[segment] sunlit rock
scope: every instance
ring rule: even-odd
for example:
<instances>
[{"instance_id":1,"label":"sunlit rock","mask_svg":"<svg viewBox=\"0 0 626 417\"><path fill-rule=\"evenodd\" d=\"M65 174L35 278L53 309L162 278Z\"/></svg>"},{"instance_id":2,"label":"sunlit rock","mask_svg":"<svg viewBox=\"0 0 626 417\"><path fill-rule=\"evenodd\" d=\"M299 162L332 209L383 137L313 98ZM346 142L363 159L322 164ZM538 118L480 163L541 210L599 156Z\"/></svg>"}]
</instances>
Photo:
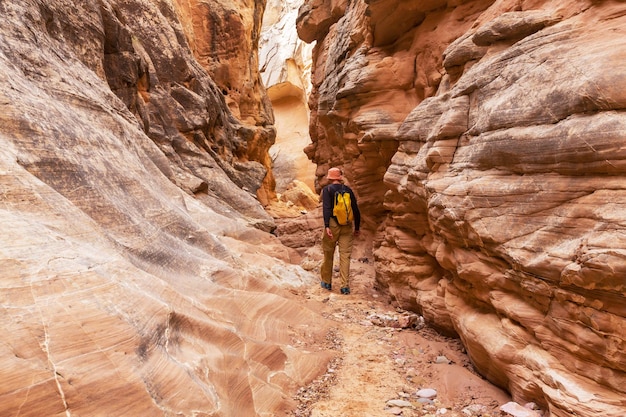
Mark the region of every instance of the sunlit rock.
<instances>
[{"instance_id":1,"label":"sunlit rock","mask_svg":"<svg viewBox=\"0 0 626 417\"><path fill-rule=\"evenodd\" d=\"M268 1L265 12L259 47L260 72L273 108L277 133L276 142L270 150L273 172L276 183L276 190L284 198L287 194L283 191L296 187L293 182L298 180L314 190L315 176L315 167L308 159L303 150L310 142L307 98L311 89L310 79L312 46L299 39L296 30L296 20L302 0L282 1Z\"/></svg>"}]
</instances>

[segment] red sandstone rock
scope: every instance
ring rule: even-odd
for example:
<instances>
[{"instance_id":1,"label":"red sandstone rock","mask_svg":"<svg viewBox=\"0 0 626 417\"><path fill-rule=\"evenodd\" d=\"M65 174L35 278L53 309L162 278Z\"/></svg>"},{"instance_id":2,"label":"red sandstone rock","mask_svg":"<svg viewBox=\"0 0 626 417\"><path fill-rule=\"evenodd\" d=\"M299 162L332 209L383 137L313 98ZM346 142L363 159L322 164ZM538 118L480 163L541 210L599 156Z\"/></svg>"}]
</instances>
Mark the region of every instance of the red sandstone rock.
<instances>
[{"instance_id":1,"label":"red sandstone rock","mask_svg":"<svg viewBox=\"0 0 626 417\"><path fill-rule=\"evenodd\" d=\"M366 226L373 228L381 224L376 242L377 279L399 306L421 312L429 323L461 337L476 367L492 381L508 389L518 402L535 401L555 416L623 416L626 412L624 339L625 311L624 175L625 97L623 61L626 55L624 6L610 1L582 7L578 2L407 1L350 2L342 18L311 14L312 5L303 7L299 23L301 38L318 41L314 56L311 125L312 144L305 151L318 166L318 179L329 166L343 166L362 203ZM335 21L327 30L315 22Z\"/></svg>"}]
</instances>

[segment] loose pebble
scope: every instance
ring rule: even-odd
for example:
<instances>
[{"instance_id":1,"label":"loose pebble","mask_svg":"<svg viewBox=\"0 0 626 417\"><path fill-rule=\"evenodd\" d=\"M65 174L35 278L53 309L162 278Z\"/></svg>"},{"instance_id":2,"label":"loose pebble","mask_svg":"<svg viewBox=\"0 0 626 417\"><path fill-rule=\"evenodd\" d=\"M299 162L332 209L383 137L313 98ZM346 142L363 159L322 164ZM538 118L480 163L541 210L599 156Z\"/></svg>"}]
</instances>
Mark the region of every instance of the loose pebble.
<instances>
[{"instance_id":1,"label":"loose pebble","mask_svg":"<svg viewBox=\"0 0 626 417\"><path fill-rule=\"evenodd\" d=\"M437 391L433 389L427 388L425 389L421 389L416 392L416 395L421 398L431 399L437 396Z\"/></svg>"},{"instance_id":2,"label":"loose pebble","mask_svg":"<svg viewBox=\"0 0 626 417\"><path fill-rule=\"evenodd\" d=\"M508 402L500 407L500 410L514 417L539 417L538 412L526 408L515 402Z\"/></svg>"},{"instance_id":3,"label":"loose pebble","mask_svg":"<svg viewBox=\"0 0 626 417\"><path fill-rule=\"evenodd\" d=\"M524 407L529 409L532 410L539 410L539 408L537 404L533 402L530 402L525 404L524 403Z\"/></svg>"},{"instance_id":4,"label":"loose pebble","mask_svg":"<svg viewBox=\"0 0 626 417\"><path fill-rule=\"evenodd\" d=\"M463 416L464 415L470 417L475 416L479 416L487 413L488 411L486 406L477 404L472 404L462 409Z\"/></svg>"},{"instance_id":5,"label":"loose pebble","mask_svg":"<svg viewBox=\"0 0 626 417\"><path fill-rule=\"evenodd\" d=\"M450 361L447 357L442 355L443 356L437 356L436 361L434 361L438 364L449 364L450 362Z\"/></svg>"},{"instance_id":6,"label":"loose pebble","mask_svg":"<svg viewBox=\"0 0 626 417\"><path fill-rule=\"evenodd\" d=\"M393 399L395 400L391 400L387 401L387 406L394 407L404 407L404 408L408 407L412 407L412 405L409 401L398 399Z\"/></svg>"}]
</instances>

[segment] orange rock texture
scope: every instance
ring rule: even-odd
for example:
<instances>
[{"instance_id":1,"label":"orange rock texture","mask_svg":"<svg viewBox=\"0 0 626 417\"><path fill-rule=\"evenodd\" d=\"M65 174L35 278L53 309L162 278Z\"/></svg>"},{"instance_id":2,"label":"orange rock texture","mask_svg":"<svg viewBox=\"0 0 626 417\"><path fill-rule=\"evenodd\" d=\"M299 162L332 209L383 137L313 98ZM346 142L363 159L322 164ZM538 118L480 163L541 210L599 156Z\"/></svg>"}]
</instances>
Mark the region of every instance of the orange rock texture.
<instances>
[{"instance_id":1,"label":"orange rock texture","mask_svg":"<svg viewBox=\"0 0 626 417\"><path fill-rule=\"evenodd\" d=\"M0 2L0 215L0 310L2 314L0 352L0 416L280 416L296 406L292 397L297 389L325 370L329 354L319 348L303 348L314 336L323 340L329 325L289 291L312 282L309 274L292 263L292 254L269 232L275 225L256 195L267 180L267 151L273 142L274 126L259 84L253 45L248 42L257 32L263 5L254 3L235 11L218 3L135 0L86 2L14 0ZM222 50L226 68L247 67L246 71L228 74L207 51L208 33L230 40L233 56ZM199 21L185 20L186 8L200 8L192 13Z\"/></svg>"},{"instance_id":2,"label":"orange rock texture","mask_svg":"<svg viewBox=\"0 0 626 417\"><path fill-rule=\"evenodd\" d=\"M177 23L181 28L196 60L206 70L222 94L228 108L231 112L242 124L235 133L226 132L227 137L233 134L241 138L241 143L237 144L235 171L244 183L252 180L253 184L245 184L246 188L257 195L264 206L276 197L274 191L275 185L271 159L268 151L274 142L276 134L271 103L266 94L259 72L258 48L263 14L265 7L265 0L221 1L191 0L173 0L178 19ZM250 167L260 162L261 166Z\"/></svg>"},{"instance_id":3,"label":"orange rock texture","mask_svg":"<svg viewBox=\"0 0 626 417\"><path fill-rule=\"evenodd\" d=\"M301 8L297 26L301 39L316 43L313 58L309 158L317 164L319 184L329 166L342 166L359 197L367 226L376 230L377 281L398 305L418 312L443 331L460 336L475 366L490 380L509 390L518 402L536 401L553 416L626 416L626 116L623 111L626 106L626 8L623 2L549 1L401 1L397 0L331 1L308 0Z\"/></svg>"}]
</instances>

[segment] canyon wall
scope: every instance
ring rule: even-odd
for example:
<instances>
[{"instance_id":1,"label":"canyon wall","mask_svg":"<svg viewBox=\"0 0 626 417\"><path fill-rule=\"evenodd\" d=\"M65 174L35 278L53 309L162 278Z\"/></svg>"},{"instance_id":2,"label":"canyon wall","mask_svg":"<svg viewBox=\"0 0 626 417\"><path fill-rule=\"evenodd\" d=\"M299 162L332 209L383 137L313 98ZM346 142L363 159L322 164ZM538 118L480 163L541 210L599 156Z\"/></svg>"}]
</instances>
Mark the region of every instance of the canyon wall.
<instances>
[{"instance_id":1,"label":"canyon wall","mask_svg":"<svg viewBox=\"0 0 626 417\"><path fill-rule=\"evenodd\" d=\"M274 120L271 103L265 91L259 71L258 49L265 4L265 0L219 1L193 0L172 0L177 19L175 25L179 39L184 35L185 46L191 48L196 66L201 65L211 78L230 112L237 119L235 131L224 132L226 138L233 137L238 139L236 144L227 144L228 139L220 138L227 146L218 141L219 150L232 149L229 153L220 156L235 162L230 164L235 168L231 175L237 177L238 184L258 197L264 206L275 198L275 185L269 149L275 141ZM135 30L144 30L145 22L137 21ZM159 8L166 8L166 1ZM185 113L191 109L185 108Z\"/></svg>"},{"instance_id":2,"label":"canyon wall","mask_svg":"<svg viewBox=\"0 0 626 417\"><path fill-rule=\"evenodd\" d=\"M308 343L314 336L324 340L329 325L291 292L299 286L311 284L312 277L292 262L295 255L268 232L276 226L261 201L272 193L268 150L275 136L269 103L260 84L254 42L259 32L263 3L243 5L155 0L72 2L61 0L0 1L0 189L0 299L2 339L0 346L0 415L41 416L145 416L149 415L280 416L295 408L294 392L326 369L329 353ZM230 40L216 55L210 49Z\"/></svg>"},{"instance_id":3,"label":"canyon wall","mask_svg":"<svg viewBox=\"0 0 626 417\"><path fill-rule=\"evenodd\" d=\"M260 73L272 104L277 134L275 143L270 150L273 162L272 171L276 180L276 192L283 193L294 186L294 181L307 185L310 189L314 189L315 167L302 150L310 143L309 131L308 106L307 102L311 87L310 79L312 46L299 39L296 29L296 20L302 0L293 0L287 1L271 0L266 4L259 47Z\"/></svg>"},{"instance_id":4,"label":"canyon wall","mask_svg":"<svg viewBox=\"0 0 626 417\"><path fill-rule=\"evenodd\" d=\"M299 9L298 34L306 42L315 42L311 100L311 143L305 151L318 166L318 180L330 166L343 166L360 199L366 226L377 231L375 245L377 283L398 306L420 312L432 326L461 338L476 368L491 381L509 390L518 402L535 401L555 416L622 416L626 414L626 249L626 69L626 5L619 1L489 1L309 0Z\"/></svg>"},{"instance_id":5,"label":"canyon wall","mask_svg":"<svg viewBox=\"0 0 626 417\"><path fill-rule=\"evenodd\" d=\"M294 222L298 223L302 214L319 207L319 198L315 191L315 166L302 150L310 143L309 128L309 111L307 102L311 87L310 79L312 46L299 39L296 28L296 21L302 0L271 0L266 4L259 45L259 55L260 73L273 109L276 139L269 151L272 162L272 173L275 180L276 198L264 207L272 216L276 223L275 233L281 240L295 248L315 246L315 241L302 238L301 231L319 237L319 230L312 231L299 228L294 229Z\"/></svg>"}]
</instances>

